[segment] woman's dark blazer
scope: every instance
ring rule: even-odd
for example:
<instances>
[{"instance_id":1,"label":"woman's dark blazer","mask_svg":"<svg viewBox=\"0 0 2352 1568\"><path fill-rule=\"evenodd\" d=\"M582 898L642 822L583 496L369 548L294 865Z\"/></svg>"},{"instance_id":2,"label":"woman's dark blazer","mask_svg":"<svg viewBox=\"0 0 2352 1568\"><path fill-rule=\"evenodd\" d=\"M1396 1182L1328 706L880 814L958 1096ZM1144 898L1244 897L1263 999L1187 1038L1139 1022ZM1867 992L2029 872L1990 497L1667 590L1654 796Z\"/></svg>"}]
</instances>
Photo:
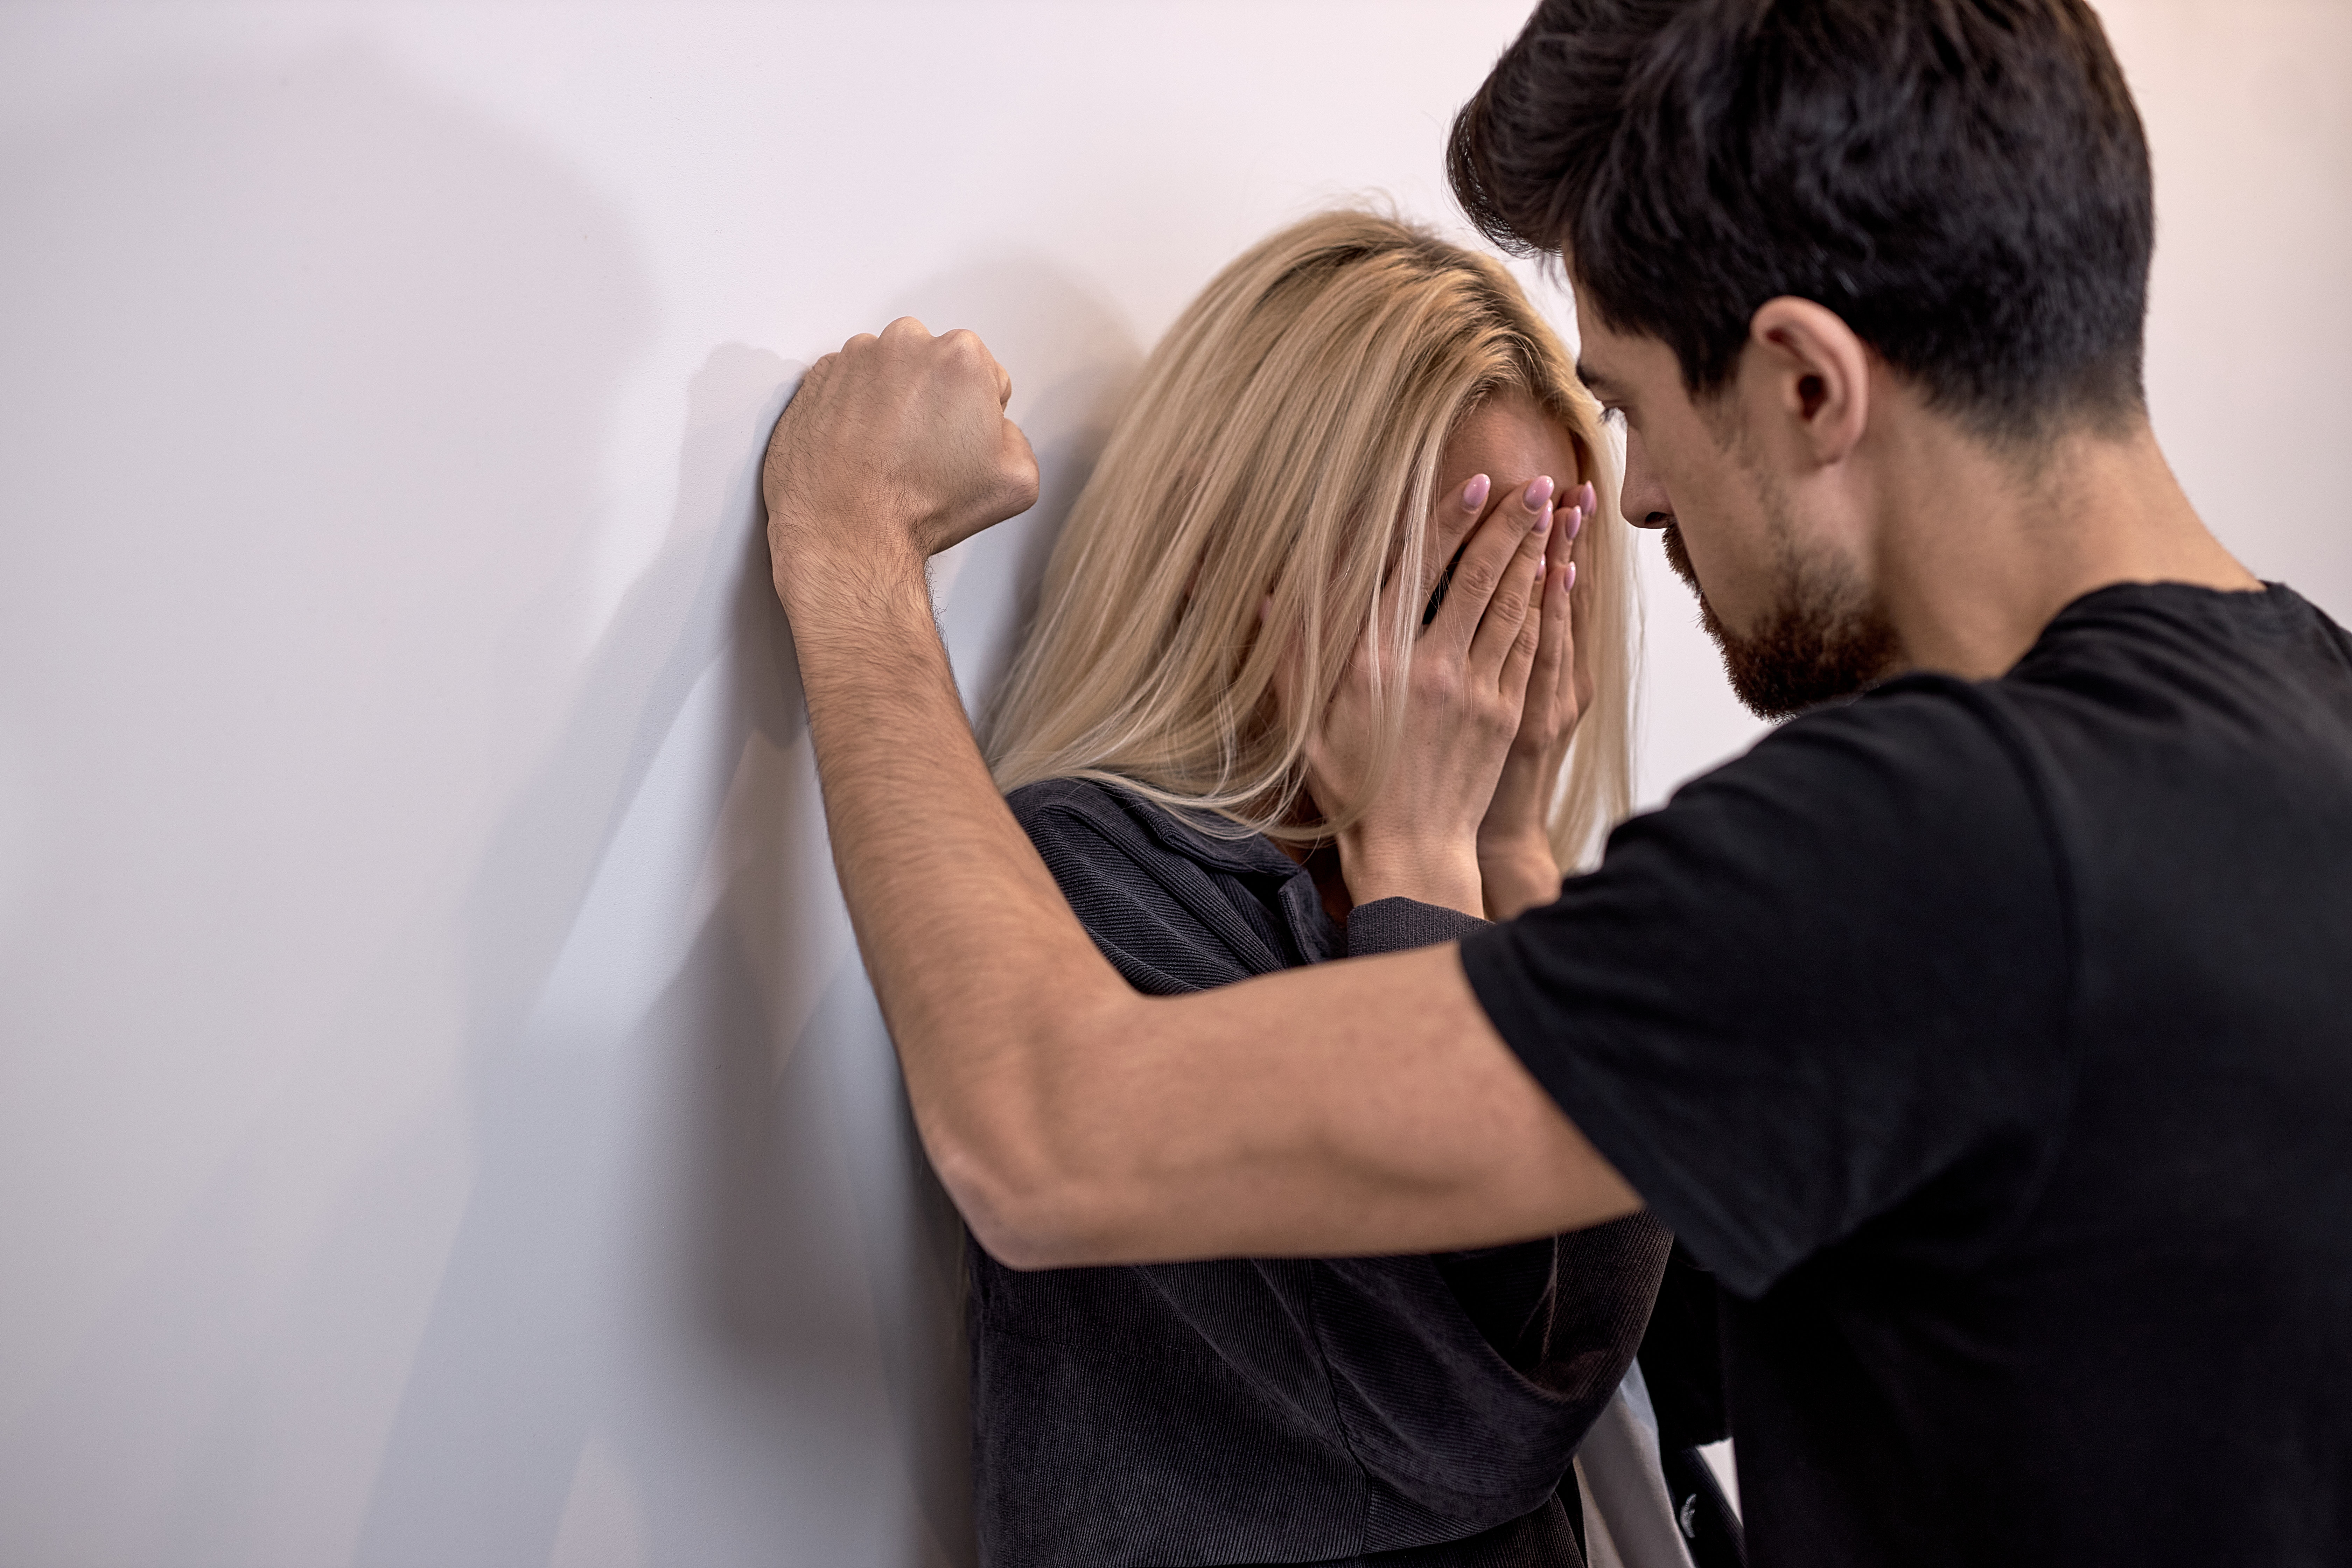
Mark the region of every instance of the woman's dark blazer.
<instances>
[{"instance_id":1,"label":"woman's dark blazer","mask_svg":"<svg viewBox=\"0 0 2352 1568\"><path fill-rule=\"evenodd\" d=\"M1573 1482L1559 1496L1575 1449L1633 1361L1671 1241L1654 1219L1637 1215L1566 1237L1437 1257L1254 1260L1016 1272L971 1247L976 1499L982 1562L993 1568L1118 1568L1121 1565L1321 1563L1496 1568L1580 1563ZM1057 780L1014 790L1009 804L1101 951L1138 990L1160 995L1196 991L1294 965L1451 941L1485 922L1408 900L1385 900L1331 921L1310 876L1263 837L1232 837L1230 824L1178 814L1100 782Z\"/></svg>"}]
</instances>

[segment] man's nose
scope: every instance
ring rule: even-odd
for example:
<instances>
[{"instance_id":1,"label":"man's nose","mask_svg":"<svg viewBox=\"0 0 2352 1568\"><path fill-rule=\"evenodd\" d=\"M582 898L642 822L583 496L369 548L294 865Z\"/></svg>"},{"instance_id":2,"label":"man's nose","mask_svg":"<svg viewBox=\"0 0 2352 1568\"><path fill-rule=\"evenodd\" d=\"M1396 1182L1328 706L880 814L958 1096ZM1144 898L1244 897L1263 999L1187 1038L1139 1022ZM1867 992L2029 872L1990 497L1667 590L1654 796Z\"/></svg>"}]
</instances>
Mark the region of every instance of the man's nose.
<instances>
[{"instance_id":1,"label":"man's nose","mask_svg":"<svg viewBox=\"0 0 2352 1568\"><path fill-rule=\"evenodd\" d=\"M1621 493L1621 512L1629 523L1638 527L1659 529L1674 524L1676 519L1668 492L1648 462L1640 437L1628 427L1625 438L1625 469Z\"/></svg>"}]
</instances>

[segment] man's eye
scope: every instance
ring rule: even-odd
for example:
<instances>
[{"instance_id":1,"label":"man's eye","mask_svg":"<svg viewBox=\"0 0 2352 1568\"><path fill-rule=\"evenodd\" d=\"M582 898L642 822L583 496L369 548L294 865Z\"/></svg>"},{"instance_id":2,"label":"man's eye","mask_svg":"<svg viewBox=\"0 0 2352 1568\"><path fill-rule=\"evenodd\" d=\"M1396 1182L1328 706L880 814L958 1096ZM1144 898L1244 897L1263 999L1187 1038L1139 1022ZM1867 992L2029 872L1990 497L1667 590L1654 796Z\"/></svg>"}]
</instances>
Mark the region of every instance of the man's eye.
<instances>
[{"instance_id":1,"label":"man's eye","mask_svg":"<svg viewBox=\"0 0 2352 1568\"><path fill-rule=\"evenodd\" d=\"M1601 410L1601 418L1604 426L1622 430L1625 424L1625 414L1622 407L1615 405L1604 405Z\"/></svg>"}]
</instances>

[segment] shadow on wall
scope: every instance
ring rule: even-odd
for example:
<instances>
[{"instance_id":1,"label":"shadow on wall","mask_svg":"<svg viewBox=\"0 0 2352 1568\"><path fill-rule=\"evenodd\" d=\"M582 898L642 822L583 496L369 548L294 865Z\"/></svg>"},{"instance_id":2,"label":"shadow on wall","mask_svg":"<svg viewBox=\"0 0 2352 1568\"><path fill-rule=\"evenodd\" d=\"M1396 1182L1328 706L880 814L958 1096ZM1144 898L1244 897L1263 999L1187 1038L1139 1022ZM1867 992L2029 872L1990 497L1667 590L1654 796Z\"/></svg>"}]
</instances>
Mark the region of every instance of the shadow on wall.
<instances>
[{"instance_id":1,"label":"shadow on wall","mask_svg":"<svg viewBox=\"0 0 2352 1568\"><path fill-rule=\"evenodd\" d=\"M472 951L495 954L529 931L562 942L525 1016L501 963L477 991L479 1176L376 1489L361 1562L751 1563L958 1563L971 1561L959 1225L924 1164L833 882L787 628L772 593L756 487L765 436L797 367L735 344L714 352L691 386L672 542L624 601L563 738L511 810L478 888ZM941 563L942 622L971 695L982 695L1008 654L1055 530L1084 479L1137 353L1121 329L1080 289L1035 266L1003 265L968 272L914 303L942 325L980 313L1021 384L1044 389L1018 401L1047 477L1041 506ZM612 799L609 824L583 837L583 799Z\"/></svg>"},{"instance_id":2,"label":"shadow on wall","mask_svg":"<svg viewBox=\"0 0 2352 1568\"><path fill-rule=\"evenodd\" d=\"M303 900L263 879L245 884L256 992L383 886L335 858L373 839L422 858L452 842L487 845L457 910L421 895L269 1107L206 1181L0 1451L0 1555L29 1561L557 1564L955 1564L971 1560L959 1294L961 1232L923 1164L831 878L788 632L770 590L755 484L766 433L799 367L741 344L716 349L690 382L667 541L583 658L572 652L595 589L598 423L653 314L625 219L547 152L348 50L251 76L153 82L0 158L19 221L10 268L36 302L8 315L11 341L58 371L61 487L40 516L143 520L158 493L203 497L222 527L195 563L58 528L58 581L107 584L110 621L32 629L102 692L160 690L153 714L89 700L93 777L146 777L159 748L179 764L169 791L93 805L77 837L139 829L142 811L192 842L256 797L224 858L304 862ZM1095 297L1034 259L961 268L905 301L936 326L974 325L1010 363L1046 477L1042 505L940 563L941 616L970 695L982 695L1012 647L1018 610L1139 356L1129 333ZM383 1134L382 1098L416 1091L395 1068L435 1019L450 949L463 953L464 1103L435 1102L407 1137ZM550 740L487 820L455 709ZM99 325L48 308L51 275L117 303ZM390 1150L355 1180L323 1147L349 1128ZM252 1237L286 1231L279 1273L257 1279ZM282 1215L323 1170L336 1174L298 1226ZM199 865L192 883L216 891L231 873ZM453 1241L436 1205L461 1194Z\"/></svg>"}]
</instances>

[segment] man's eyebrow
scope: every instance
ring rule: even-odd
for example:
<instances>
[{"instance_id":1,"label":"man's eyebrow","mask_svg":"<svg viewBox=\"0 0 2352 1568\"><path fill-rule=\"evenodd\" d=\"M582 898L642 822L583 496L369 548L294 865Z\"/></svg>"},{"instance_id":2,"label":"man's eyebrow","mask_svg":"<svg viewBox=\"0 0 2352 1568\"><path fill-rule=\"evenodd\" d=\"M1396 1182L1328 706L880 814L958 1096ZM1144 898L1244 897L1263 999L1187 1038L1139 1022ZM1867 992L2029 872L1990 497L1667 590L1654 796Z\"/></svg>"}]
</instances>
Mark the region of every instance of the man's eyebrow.
<instances>
[{"instance_id":1,"label":"man's eyebrow","mask_svg":"<svg viewBox=\"0 0 2352 1568\"><path fill-rule=\"evenodd\" d=\"M1579 359L1574 365L1574 372L1579 381L1597 396L1607 401L1615 390L1613 384L1607 377L1593 371L1585 361Z\"/></svg>"}]
</instances>

